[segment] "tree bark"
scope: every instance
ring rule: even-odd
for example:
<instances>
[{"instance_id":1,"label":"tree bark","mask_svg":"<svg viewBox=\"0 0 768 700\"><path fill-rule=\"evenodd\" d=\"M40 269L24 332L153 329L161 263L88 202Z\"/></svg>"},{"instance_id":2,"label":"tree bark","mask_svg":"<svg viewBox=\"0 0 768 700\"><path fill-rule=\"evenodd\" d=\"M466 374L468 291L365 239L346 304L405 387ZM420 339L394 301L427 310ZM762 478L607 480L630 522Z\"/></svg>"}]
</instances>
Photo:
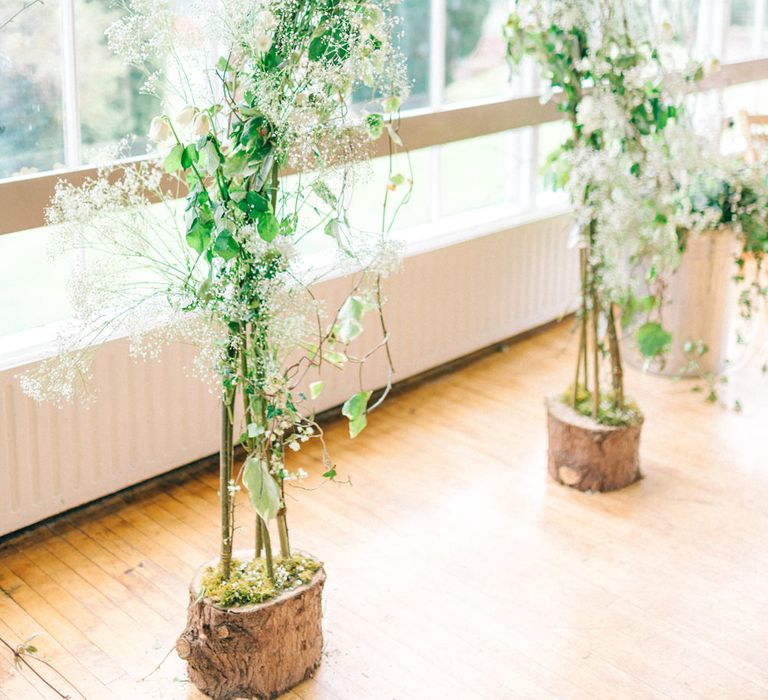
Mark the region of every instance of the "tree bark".
<instances>
[{"instance_id":1,"label":"tree bark","mask_svg":"<svg viewBox=\"0 0 768 700\"><path fill-rule=\"evenodd\" d=\"M187 661L189 677L198 689L215 700L229 700L237 698L273 699L312 676L320 664L323 644L322 629L322 592L326 575L321 568L310 583L263 604L231 609L219 608L206 598L198 600L202 567L191 584L187 627L177 641L176 648L180 657ZM249 552L241 557L246 559L253 555Z\"/></svg>"},{"instance_id":2,"label":"tree bark","mask_svg":"<svg viewBox=\"0 0 768 700\"><path fill-rule=\"evenodd\" d=\"M549 445L548 454L548 470L553 479L563 484L584 491L596 491L603 492L616 490L626 487L641 478L639 452L642 420L630 425L617 427L601 425L592 419L576 412L559 397L547 399Z\"/></svg>"}]
</instances>

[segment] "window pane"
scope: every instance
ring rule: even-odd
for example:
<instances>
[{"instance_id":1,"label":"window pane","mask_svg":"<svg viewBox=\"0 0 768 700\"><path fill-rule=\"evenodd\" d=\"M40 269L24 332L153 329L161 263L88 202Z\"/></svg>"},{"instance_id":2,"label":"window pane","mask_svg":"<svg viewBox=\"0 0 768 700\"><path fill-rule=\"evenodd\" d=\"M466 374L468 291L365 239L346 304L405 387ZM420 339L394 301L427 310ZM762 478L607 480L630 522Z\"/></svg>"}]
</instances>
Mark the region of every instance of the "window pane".
<instances>
[{"instance_id":1,"label":"window pane","mask_svg":"<svg viewBox=\"0 0 768 700\"><path fill-rule=\"evenodd\" d=\"M726 36L725 57L729 60L734 60L746 58L752 55L753 51L754 20L755 14L755 0L732 0L730 10L730 21Z\"/></svg>"},{"instance_id":2,"label":"window pane","mask_svg":"<svg viewBox=\"0 0 768 700\"><path fill-rule=\"evenodd\" d=\"M61 58L59 5L58 0L46 0L45 4L35 4L3 29L0 44L0 178L32 172L53 170L62 167L64 159L62 100L61 89ZM24 5L22 0L6 0L0 6L0 21L4 21Z\"/></svg>"},{"instance_id":3,"label":"window pane","mask_svg":"<svg viewBox=\"0 0 768 700\"><path fill-rule=\"evenodd\" d=\"M71 267L71 259L65 256L53 262L49 260L47 252L50 229L34 229L0 236L0 336L37 327L70 317L71 313L66 286Z\"/></svg>"},{"instance_id":4,"label":"window pane","mask_svg":"<svg viewBox=\"0 0 768 700\"><path fill-rule=\"evenodd\" d=\"M509 91L509 71L505 59L506 51L501 29L509 13L507 0L447 0L446 69L446 102L456 102L502 95Z\"/></svg>"},{"instance_id":5,"label":"window pane","mask_svg":"<svg viewBox=\"0 0 768 700\"><path fill-rule=\"evenodd\" d=\"M507 134L501 133L462 141L442 146L440 150L440 214L446 216L483 207L501 204L506 201L507 185L508 143Z\"/></svg>"},{"instance_id":6,"label":"window pane","mask_svg":"<svg viewBox=\"0 0 768 700\"><path fill-rule=\"evenodd\" d=\"M396 13L401 19L401 33L399 45L407 61L408 72L412 82L411 96L405 103L404 108L417 108L426 106L429 102L430 40L430 0L404 0L397 6Z\"/></svg>"},{"instance_id":7,"label":"window pane","mask_svg":"<svg viewBox=\"0 0 768 700\"><path fill-rule=\"evenodd\" d=\"M409 201L398 211L394 228L397 230L428 223L431 218L430 196L432 179L430 175L432 149L421 149L410 153L410 169L407 157L401 153L393 158L392 174L413 178L414 184ZM389 158L377 158L371 162L372 171L366 181L356 184L350 203L349 218L353 226L363 231L377 231L381 230L382 208L388 180L389 166ZM390 217L407 190L403 184L389 195L388 212Z\"/></svg>"},{"instance_id":8,"label":"window pane","mask_svg":"<svg viewBox=\"0 0 768 700\"><path fill-rule=\"evenodd\" d=\"M570 136L570 126L566 120L544 123L538 127L538 161L539 183L537 198L537 205L541 207L561 203L567 201L567 194L561 190L555 190L544 168L548 157Z\"/></svg>"},{"instance_id":9,"label":"window pane","mask_svg":"<svg viewBox=\"0 0 768 700\"><path fill-rule=\"evenodd\" d=\"M125 12L116 7L114 0L75 0L76 46L83 158L85 163L97 161L99 152L118 143L123 138L130 135L137 136L130 149L133 156L146 153L148 144L146 136L151 118L162 110L158 99L139 92L145 79L139 71L124 64L122 59L111 52L107 45L105 30Z\"/></svg>"},{"instance_id":10,"label":"window pane","mask_svg":"<svg viewBox=\"0 0 768 700\"><path fill-rule=\"evenodd\" d=\"M672 2L662 3L654 9L654 15L658 21L669 21L680 41L684 46L693 48L696 44L698 28L701 15L701 0L676 0ZM708 5L703 12L711 14L711 9Z\"/></svg>"}]
</instances>

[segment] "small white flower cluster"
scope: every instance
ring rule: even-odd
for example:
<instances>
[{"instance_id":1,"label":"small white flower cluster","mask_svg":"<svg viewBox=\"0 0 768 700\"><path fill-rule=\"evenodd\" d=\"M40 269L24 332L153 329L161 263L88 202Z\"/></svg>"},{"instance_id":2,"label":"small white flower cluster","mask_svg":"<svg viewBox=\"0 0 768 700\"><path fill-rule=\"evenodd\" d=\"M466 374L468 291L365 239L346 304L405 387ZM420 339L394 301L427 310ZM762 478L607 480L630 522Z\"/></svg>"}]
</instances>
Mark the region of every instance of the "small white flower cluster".
<instances>
[{"instance_id":1,"label":"small white flower cluster","mask_svg":"<svg viewBox=\"0 0 768 700\"><path fill-rule=\"evenodd\" d=\"M592 269L596 269L601 301L621 303L637 280L646 280L634 267L662 278L679 265L679 196L678 158L685 162L677 142L684 128L679 124L684 108L684 92L699 68L679 46L668 47L653 33L648 8L633 0L619 4L603 0L562 0L540 3L533 0L520 0L516 8L525 10L523 27L513 17L508 27L512 43L510 57L520 60L520 45L541 53L540 62L551 71L554 83L567 86L559 98L572 115L574 137L555 160L558 180L564 183L577 212L582 246L590 250Z\"/></svg>"},{"instance_id":2,"label":"small white flower cluster","mask_svg":"<svg viewBox=\"0 0 768 700\"><path fill-rule=\"evenodd\" d=\"M133 356L156 359L170 342L190 343L198 349L193 372L216 383L219 394L233 406L239 392L244 400L245 427L240 443L279 483L307 478L304 469L288 470L285 453L298 450L313 437L323 440L320 428L302 413L303 395L295 393L308 368L327 362L335 366L363 361L386 343L386 338L361 359L346 353L363 329L362 314L381 307L380 278L399 269L401 245L388 239L388 230L365 233L352 230L346 214L347 194L370 140L386 133L401 143L381 112L396 111L409 90L403 64L393 44L392 0L257 0L198 1L180 13L178 3L167 0L126 0L127 14L108 31L110 45L132 63L154 70L145 89L163 95L167 113L153 118L148 135L164 151L162 161L104 170L80 187L59 184L47 218L57 230L57 252L75 252L77 259L70 291L78 320L61 344L58 356L22 381L33 397L71 400L85 383L90 365L89 347L117 336L128 335ZM336 241L343 262L336 269L355 273L354 291L330 323L310 288L319 271L301 257L301 236L319 226ZM300 165L304 170L295 187L281 179L285 165ZM410 178L399 174L386 187L410 184ZM232 497L237 487L233 481L222 498ZM372 102L378 109L371 115L364 110ZM178 206L181 191L186 195L186 206ZM382 228L390 228L385 210Z\"/></svg>"}]
</instances>

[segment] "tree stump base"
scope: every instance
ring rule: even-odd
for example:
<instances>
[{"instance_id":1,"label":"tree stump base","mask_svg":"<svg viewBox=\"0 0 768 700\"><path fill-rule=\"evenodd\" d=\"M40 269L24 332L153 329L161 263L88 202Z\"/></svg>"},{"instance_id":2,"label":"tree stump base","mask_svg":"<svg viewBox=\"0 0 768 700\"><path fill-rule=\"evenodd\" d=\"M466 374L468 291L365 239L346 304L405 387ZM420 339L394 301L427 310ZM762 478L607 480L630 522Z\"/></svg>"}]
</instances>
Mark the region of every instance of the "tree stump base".
<instances>
[{"instance_id":1,"label":"tree stump base","mask_svg":"<svg viewBox=\"0 0 768 700\"><path fill-rule=\"evenodd\" d=\"M320 663L323 644L322 629L322 592L326 576L322 567L317 571L310 583L282 594L266 603L227 609L219 607L206 598L199 599L202 576L206 568L219 564L217 559L202 566L197 572L191 584L187 627L177 640L176 649L180 657L187 661L189 678L201 692L217 700L230 700L236 698L254 698L260 700L272 700L313 675ZM253 556L253 552L237 552L236 557L242 559Z\"/></svg>"},{"instance_id":2,"label":"tree stump base","mask_svg":"<svg viewBox=\"0 0 768 700\"><path fill-rule=\"evenodd\" d=\"M624 488L641 478L639 452L642 419L632 425L615 427L599 424L590 417L583 416L562 401L559 396L547 399L548 427L548 471L555 481L582 491L608 492Z\"/></svg>"}]
</instances>

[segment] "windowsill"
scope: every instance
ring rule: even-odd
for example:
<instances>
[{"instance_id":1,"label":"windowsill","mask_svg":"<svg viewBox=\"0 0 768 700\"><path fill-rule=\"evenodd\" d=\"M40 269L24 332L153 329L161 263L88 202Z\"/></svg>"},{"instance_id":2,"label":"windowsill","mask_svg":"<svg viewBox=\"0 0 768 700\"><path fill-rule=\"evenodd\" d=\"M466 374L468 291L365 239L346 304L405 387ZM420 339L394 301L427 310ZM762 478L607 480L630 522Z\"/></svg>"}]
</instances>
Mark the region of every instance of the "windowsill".
<instances>
[{"instance_id":1,"label":"windowsill","mask_svg":"<svg viewBox=\"0 0 768 700\"><path fill-rule=\"evenodd\" d=\"M463 213L442 221L437 224L426 224L397 231L394 236L405 243L405 258L424 254L443 248L462 244L472 240L502 233L530 224L556 218L570 212L570 205L559 203L540 208L522 211L509 205L501 205ZM57 333L68 325L64 320L10 334L0 337L0 371L9 370L47 358L54 354ZM317 253L307 262L320 269L328 260L328 253ZM321 282L339 278L341 274L332 272L323 277ZM110 340L118 340L119 335Z\"/></svg>"}]
</instances>

